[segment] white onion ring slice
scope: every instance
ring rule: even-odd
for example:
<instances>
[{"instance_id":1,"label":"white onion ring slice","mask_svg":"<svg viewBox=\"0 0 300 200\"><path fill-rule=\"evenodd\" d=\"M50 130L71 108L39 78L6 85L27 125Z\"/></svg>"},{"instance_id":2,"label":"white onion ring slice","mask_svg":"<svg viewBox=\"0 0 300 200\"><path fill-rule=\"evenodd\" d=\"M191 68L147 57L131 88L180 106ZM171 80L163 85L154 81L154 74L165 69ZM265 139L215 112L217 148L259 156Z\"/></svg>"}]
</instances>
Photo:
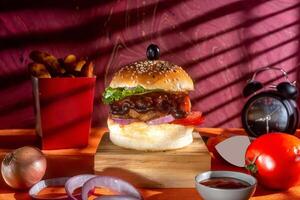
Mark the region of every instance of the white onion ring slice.
<instances>
[{"instance_id":1,"label":"white onion ring slice","mask_svg":"<svg viewBox=\"0 0 300 200\"><path fill-rule=\"evenodd\" d=\"M74 176L68 179L65 184L65 188L66 192L69 197L69 199L73 200L77 200L77 198L73 196L73 192L78 188L82 187L85 182L92 178L96 177L96 175L87 174L84 174L80 175Z\"/></svg>"},{"instance_id":2,"label":"white onion ring slice","mask_svg":"<svg viewBox=\"0 0 300 200\"><path fill-rule=\"evenodd\" d=\"M68 177L61 177L59 178L47 179L40 181L30 188L32 189L29 190L29 194L31 198L38 200L44 200L48 199L59 200L66 200L68 199L67 195L60 196L56 197L50 197L52 198L46 197L39 197L38 193L45 188L52 186L64 186L67 181L70 178Z\"/></svg>"},{"instance_id":3,"label":"white onion ring slice","mask_svg":"<svg viewBox=\"0 0 300 200\"><path fill-rule=\"evenodd\" d=\"M138 190L133 186L129 183L121 179L115 177L107 176L98 176L88 180L83 186L82 189L82 200L88 200L88 196L90 191L96 187L102 187L107 188L119 193L122 195L117 195L111 196L111 198L112 199L108 199L110 196L102 196L102 200L105 197L107 199L106 200L114 200L112 198L117 198L116 197L116 196L120 196L116 200L126 200L126 196L131 198L135 198L138 200L142 200L142 197ZM124 196L123 197L123 198L120 197Z\"/></svg>"},{"instance_id":4,"label":"white onion ring slice","mask_svg":"<svg viewBox=\"0 0 300 200\"><path fill-rule=\"evenodd\" d=\"M139 199L138 198L127 195L105 195L107 196L102 196L95 199L93 200L141 200Z\"/></svg>"}]
</instances>

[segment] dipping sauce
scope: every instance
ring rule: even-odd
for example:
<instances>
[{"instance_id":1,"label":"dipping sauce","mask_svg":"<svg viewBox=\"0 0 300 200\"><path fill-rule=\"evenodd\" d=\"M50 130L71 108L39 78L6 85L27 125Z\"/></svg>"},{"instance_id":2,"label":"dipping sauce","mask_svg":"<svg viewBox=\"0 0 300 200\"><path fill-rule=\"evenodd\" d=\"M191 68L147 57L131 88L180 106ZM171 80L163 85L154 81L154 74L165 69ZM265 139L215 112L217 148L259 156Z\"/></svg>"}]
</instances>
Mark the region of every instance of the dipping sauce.
<instances>
[{"instance_id":1,"label":"dipping sauce","mask_svg":"<svg viewBox=\"0 0 300 200\"><path fill-rule=\"evenodd\" d=\"M228 177L217 177L215 178L211 178L201 181L200 180L200 184L210 187L214 188L225 189L236 189L245 188L250 186L250 184L242 180L234 178Z\"/></svg>"}]
</instances>

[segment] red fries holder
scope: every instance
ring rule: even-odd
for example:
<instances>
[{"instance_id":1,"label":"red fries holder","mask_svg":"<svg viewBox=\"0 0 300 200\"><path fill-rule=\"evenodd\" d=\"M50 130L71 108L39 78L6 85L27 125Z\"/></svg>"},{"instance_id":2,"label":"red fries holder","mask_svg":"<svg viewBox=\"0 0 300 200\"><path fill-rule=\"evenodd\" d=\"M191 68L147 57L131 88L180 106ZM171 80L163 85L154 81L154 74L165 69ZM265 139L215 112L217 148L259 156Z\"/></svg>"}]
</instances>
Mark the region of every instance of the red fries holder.
<instances>
[{"instance_id":1,"label":"red fries holder","mask_svg":"<svg viewBox=\"0 0 300 200\"><path fill-rule=\"evenodd\" d=\"M35 103L36 125L36 131L41 140L41 148L45 150L55 149L76 148L82 148L87 146L90 132L93 108L94 93L96 78L79 77L77 78L40 78L32 77L33 88L33 92Z\"/></svg>"}]
</instances>

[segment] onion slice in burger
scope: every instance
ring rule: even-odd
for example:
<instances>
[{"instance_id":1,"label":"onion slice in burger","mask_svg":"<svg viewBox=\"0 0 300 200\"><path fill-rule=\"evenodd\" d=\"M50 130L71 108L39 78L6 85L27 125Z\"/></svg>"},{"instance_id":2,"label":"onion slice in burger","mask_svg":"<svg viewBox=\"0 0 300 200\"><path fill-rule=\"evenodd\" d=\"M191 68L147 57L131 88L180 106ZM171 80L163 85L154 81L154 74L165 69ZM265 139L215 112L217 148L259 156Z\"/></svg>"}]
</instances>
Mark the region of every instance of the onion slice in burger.
<instances>
[{"instance_id":1,"label":"onion slice in burger","mask_svg":"<svg viewBox=\"0 0 300 200\"><path fill-rule=\"evenodd\" d=\"M73 196L73 192L77 189L83 186L84 183L90 179L96 177L96 175L86 174L82 174L84 175L79 175L71 177L65 184L65 188L67 195L68 193L69 198L73 200L77 200L77 198Z\"/></svg>"},{"instance_id":2,"label":"onion slice in burger","mask_svg":"<svg viewBox=\"0 0 300 200\"><path fill-rule=\"evenodd\" d=\"M111 118L114 122L119 124L122 125L127 125L134 122L138 122L137 121L136 119L130 119L116 118Z\"/></svg>"},{"instance_id":3,"label":"onion slice in burger","mask_svg":"<svg viewBox=\"0 0 300 200\"><path fill-rule=\"evenodd\" d=\"M95 188L98 187L107 188L121 195L105 196L103 196L99 198L97 198L101 200L101 198L107 200L124 200L128 199L133 200L137 199L138 200L142 200L142 196L141 195L136 189L136 188L127 182L121 179L115 177L107 176L98 176L93 178L92 178L85 182L82 188L82 200L88 200L88 196L90 191Z\"/></svg>"},{"instance_id":4,"label":"onion slice in burger","mask_svg":"<svg viewBox=\"0 0 300 200\"><path fill-rule=\"evenodd\" d=\"M151 120L146 123L149 125L157 125L165 123L169 123L175 120L175 119L171 114L169 115L168 115L158 118Z\"/></svg>"}]
</instances>

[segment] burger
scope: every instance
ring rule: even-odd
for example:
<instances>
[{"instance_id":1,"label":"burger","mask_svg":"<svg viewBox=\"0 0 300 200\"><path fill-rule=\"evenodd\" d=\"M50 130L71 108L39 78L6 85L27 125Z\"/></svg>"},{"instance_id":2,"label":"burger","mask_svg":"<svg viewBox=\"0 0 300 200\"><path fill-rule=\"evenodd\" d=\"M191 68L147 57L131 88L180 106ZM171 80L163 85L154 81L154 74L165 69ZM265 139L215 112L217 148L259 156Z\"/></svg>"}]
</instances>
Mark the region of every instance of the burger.
<instances>
[{"instance_id":1,"label":"burger","mask_svg":"<svg viewBox=\"0 0 300 200\"><path fill-rule=\"evenodd\" d=\"M158 60L159 50L156 45L150 45L147 50L148 60L135 62L122 68L113 75L112 80L104 92L102 101L109 106L110 110L107 122L110 135L110 139L114 144L125 148L148 151L161 151L182 148L192 143L193 139L192 133L195 125L201 124L203 120L201 112L191 111L191 104L189 94L194 88L193 82L189 75L179 66L166 61Z\"/></svg>"}]
</instances>

